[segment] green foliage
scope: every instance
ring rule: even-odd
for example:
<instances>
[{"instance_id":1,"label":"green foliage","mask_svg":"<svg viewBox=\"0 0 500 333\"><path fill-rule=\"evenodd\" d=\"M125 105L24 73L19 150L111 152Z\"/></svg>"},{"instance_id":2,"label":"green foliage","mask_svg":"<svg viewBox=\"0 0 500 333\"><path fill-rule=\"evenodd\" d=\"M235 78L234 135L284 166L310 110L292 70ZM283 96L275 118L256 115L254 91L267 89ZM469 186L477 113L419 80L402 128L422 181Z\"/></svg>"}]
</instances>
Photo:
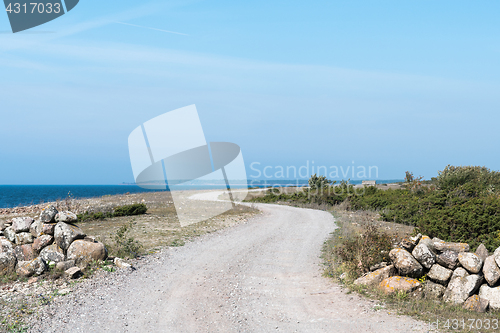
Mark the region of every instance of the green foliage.
<instances>
[{"instance_id":1,"label":"green foliage","mask_svg":"<svg viewBox=\"0 0 500 333\"><path fill-rule=\"evenodd\" d=\"M330 180L325 177L327 176L318 176L316 174L312 175L308 181L309 187L314 190L315 189L322 189L327 187L331 184L335 184L335 182Z\"/></svg>"},{"instance_id":2,"label":"green foliage","mask_svg":"<svg viewBox=\"0 0 500 333\"><path fill-rule=\"evenodd\" d=\"M78 221L97 220L102 220L106 218L118 217L123 216L129 216L145 214L147 211L147 205L140 203L142 204L136 204L120 206L115 208L113 212L89 212L87 211L82 214L77 214Z\"/></svg>"},{"instance_id":3,"label":"green foliage","mask_svg":"<svg viewBox=\"0 0 500 333\"><path fill-rule=\"evenodd\" d=\"M448 193L470 197L478 196L483 194L492 193L496 193L500 188L500 172L492 171L486 167L474 166L459 166L459 167L447 165L444 170L439 173L436 184L438 188Z\"/></svg>"},{"instance_id":4,"label":"green foliage","mask_svg":"<svg viewBox=\"0 0 500 333\"><path fill-rule=\"evenodd\" d=\"M143 247L139 242L132 237L129 237L128 234L133 225L132 223L128 223L130 224L123 225L117 232L114 238L114 244L112 248L114 254L119 257L125 257L134 258L138 256L140 252Z\"/></svg>"}]
</instances>

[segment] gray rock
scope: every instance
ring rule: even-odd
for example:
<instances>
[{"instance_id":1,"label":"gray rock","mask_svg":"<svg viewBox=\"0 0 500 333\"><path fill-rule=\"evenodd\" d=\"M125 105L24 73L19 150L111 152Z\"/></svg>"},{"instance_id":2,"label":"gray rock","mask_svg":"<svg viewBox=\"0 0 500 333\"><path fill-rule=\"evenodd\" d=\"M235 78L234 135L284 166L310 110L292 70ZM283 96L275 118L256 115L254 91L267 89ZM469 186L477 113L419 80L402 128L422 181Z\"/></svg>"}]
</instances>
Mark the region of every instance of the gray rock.
<instances>
[{"instance_id":1,"label":"gray rock","mask_svg":"<svg viewBox=\"0 0 500 333\"><path fill-rule=\"evenodd\" d=\"M82 272L80 268L78 267L71 267L65 271L65 274L69 277L73 279L77 278L82 275Z\"/></svg>"},{"instance_id":2,"label":"gray rock","mask_svg":"<svg viewBox=\"0 0 500 333\"><path fill-rule=\"evenodd\" d=\"M97 242L93 242L82 240L75 240L69 247L67 251L67 258L70 260L75 260L76 264L80 266L88 264L93 261L105 260L107 256L107 250L103 243Z\"/></svg>"},{"instance_id":3,"label":"gray rock","mask_svg":"<svg viewBox=\"0 0 500 333\"><path fill-rule=\"evenodd\" d=\"M434 244L432 240L432 239L427 236L424 235L423 237L422 235L417 245L424 244L431 250L433 251L434 249Z\"/></svg>"},{"instance_id":4,"label":"gray rock","mask_svg":"<svg viewBox=\"0 0 500 333\"><path fill-rule=\"evenodd\" d=\"M8 227L8 226L5 221L1 220L3 221L0 221L0 230L2 231Z\"/></svg>"},{"instance_id":5,"label":"gray rock","mask_svg":"<svg viewBox=\"0 0 500 333\"><path fill-rule=\"evenodd\" d=\"M3 232L5 237L10 241L10 242L15 243L15 237L16 233L15 232L12 228L13 227L7 227Z\"/></svg>"},{"instance_id":6,"label":"gray rock","mask_svg":"<svg viewBox=\"0 0 500 333\"><path fill-rule=\"evenodd\" d=\"M370 286L379 285L382 281L383 280L389 277L396 275L397 271L393 265L388 266L369 273L368 274L357 279L354 282L355 285L365 285ZM115 262L118 262L122 259L118 258L116 259L120 259Z\"/></svg>"},{"instance_id":7,"label":"gray rock","mask_svg":"<svg viewBox=\"0 0 500 333\"><path fill-rule=\"evenodd\" d=\"M421 238L422 238L422 234L420 233L415 236L409 238L409 240L415 244L418 244Z\"/></svg>"},{"instance_id":8,"label":"gray rock","mask_svg":"<svg viewBox=\"0 0 500 333\"><path fill-rule=\"evenodd\" d=\"M419 262L426 268L429 269L434 265L436 261L436 257L434 253L424 244L420 244L416 246L412 252L413 257Z\"/></svg>"},{"instance_id":9,"label":"gray rock","mask_svg":"<svg viewBox=\"0 0 500 333\"><path fill-rule=\"evenodd\" d=\"M500 268L500 247L495 250L493 255L495 259L495 261ZM5 230L4 233L5 235Z\"/></svg>"},{"instance_id":10,"label":"gray rock","mask_svg":"<svg viewBox=\"0 0 500 333\"><path fill-rule=\"evenodd\" d=\"M68 260L61 262L57 263L55 267L56 269L61 271L65 271L76 265L75 260Z\"/></svg>"},{"instance_id":11,"label":"gray rock","mask_svg":"<svg viewBox=\"0 0 500 333\"><path fill-rule=\"evenodd\" d=\"M118 268L125 269L132 269L132 265L128 263L124 260L120 258L116 258L114 259L114 263ZM390 267L389 265L388 267Z\"/></svg>"},{"instance_id":12,"label":"gray rock","mask_svg":"<svg viewBox=\"0 0 500 333\"><path fill-rule=\"evenodd\" d=\"M17 261L12 245L9 241L4 239L0 239L0 275L5 275L14 272L16 265Z\"/></svg>"},{"instance_id":13,"label":"gray rock","mask_svg":"<svg viewBox=\"0 0 500 333\"><path fill-rule=\"evenodd\" d=\"M468 252L469 250L469 245L466 243L462 243L446 242L439 240L433 240L434 242L434 249L441 252L449 250L450 251L459 252L457 253L464 252Z\"/></svg>"},{"instance_id":14,"label":"gray rock","mask_svg":"<svg viewBox=\"0 0 500 333\"><path fill-rule=\"evenodd\" d=\"M30 227L30 232L34 237L38 237L42 235L43 227L43 223L40 221L42 220L37 220L33 222Z\"/></svg>"},{"instance_id":15,"label":"gray rock","mask_svg":"<svg viewBox=\"0 0 500 333\"><path fill-rule=\"evenodd\" d=\"M415 248L416 244L416 243L412 241L408 238L404 238L400 243L399 246L404 249L410 252Z\"/></svg>"},{"instance_id":16,"label":"gray rock","mask_svg":"<svg viewBox=\"0 0 500 333\"><path fill-rule=\"evenodd\" d=\"M49 205L43 209L40 215L40 219L42 223L50 223L55 222L55 217L58 212L56 208L52 205Z\"/></svg>"},{"instance_id":17,"label":"gray rock","mask_svg":"<svg viewBox=\"0 0 500 333\"><path fill-rule=\"evenodd\" d=\"M62 249L56 244L52 244L42 249L39 256L47 262L51 262L52 261L56 263L59 262L65 261L65 255Z\"/></svg>"},{"instance_id":18,"label":"gray rock","mask_svg":"<svg viewBox=\"0 0 500 333\"><path fill-rule=\"evenodd\" d=\"M33 250L31 244L27 244L23 245L17 246L14 248L14 252L16 256L18 262L21 261L30 261L36 258L36 254Z\"/></svg>"},{"instance_id":19,"label":"gray rock","mask_svg":"<svg viewBox=\"0 0 500 333\"><path fill-rule=\"evenodd\" d=\"M449 302L456 304L462 304L478 289L481 284L483 279L482 276L474 274L475 275L470 275L464 268L458 267L453 273L449 283L445 292L443 296L444 301Z\"/></svg>"},{"instance_id":20,"label":"gray rock","mask_svg":"<svg viewBox=\"0 0 500 333\"><path fill-rule=\"evenodd\" d=\"M442 266L438 264L434 264L431 268L427 275L429 278L435 282L445 285L448 280L449 280L453 273L453 271Z\"/></svg>"},{"instance_id":21,"label":"gray rock","mask_svg":"<svg viewBox=\"0 0 500 333\"><path fill-rule=\"evenodd\" d=\"M492 288L485 284L481 286L479 293L479 297L483 299L485 299L489 301L489 308L493 310L499 310L500 308L500 287L496 287Z\"/></svg>"},{"instance_id":22,"label":"gray rock","mask_svg":"<svg viewBox=\"0 0 500 333\"><path fill-rule=\"evenodd\" d=\"M15 243L18 245L28 244L32 243L34 239L33 235L30 234L32 233L26 232L20 232L22 233L17 233L15 237Z\"/></svg>"},{"instance_id":23,"label":"gray rock","mask_svg":"<svg viewBox=\"0 0 500 333\"><path fill-rule=\"evenodd\" d=\"M487 282L490 286L494 286L498 281L500 278L500 269L496 263L495 258L492 254L491 256L487 257L485 261L484 262L483 269L484 277Z\"/></svg>"},{"instance_id":24,"label":"gray rock","mask_svg":"<svg viewBox=\"0 0 500 333\"><path fill-rule=\"evenodd\" d=\"M73 241L77 239L81 239L86 236L81 229L74 225L65 223L60 221L55 227L54 234L55 241L57 245L61 247L63 250L67 250Z\"/></svg>"},{"instance_id":25,"label":"gray rock","mask_svg":"<svg viewBox=\"0 0 500 333\"><path fill-rule=\"evenodd\" d=\"M484 262L489 255L489 253L487 249L484 244L481 243L476 250L475 254L480 258L481 258L483 262Z\"/></svg>"},{"instance_id":26,"label":"gray rock","mask_svg":"<svg viewBox=\"0 0 500 333\"><path fill-rule=\"evenodd\" d=\"M436 257L436 259L437 263L444 267L454 270L458 265L458 253L453 251L448 251L443 252Z\"/></svg>"},{"instance_id":27,"label":"gray rock","mask_svg":"<svg viewBox=\"0 0 500 333\"><path fill-rule=\"evenodd\" d=\"M480 313L485 313L488 307L489 303L490 302L486 299L481 298L477 295L471 295L466 301L463 306L464 309Z\"/></svg>"},{"instance_id":28,"label":"gray rock","mask_svg":"<svg viewBox=\"0 0 500 333\"><path fill-rule=\"evenodd\" d=\"M77 215L69 211L61 211L63 212L58 212L55 217L55 221L58 222L72 223L77 221L78 220Z\"/></svg>"},{"instance_id":29,"label":"gray rock","mask_svg":"<svg viewBox=\"0 0 500 333\"><path fill-rule=\"evenodd\" d=\"M403 249L392 249L389 254L391 260L398 271L400 275L404 276L415 277L421 277L423 273L423 268L419 262L407 251Z\"/></svg>"},{"instance_id":30,"label":"gray rock","mask_svg":"<svg viewBox=\"0 0 500 333\"><path fill-rule=\"evenodd\" d=\"M41 235L41 236L36 238L34 241L32 246L34 251L38 252L42 250L45 247L51 244L52 244L54 238L50 235Z\"/></svg>"},{"instance_id":31,"label":"gray rock","mask_svg":"<svg viewBox=\"0 0 500 333\"><path fill-rule=\"evenodd\" d=\"M34 275L40 275L47 270L47 266L43 259L39 257L35 259L30 261L20 261L17 266L16 273L21 276L28 277Z\"/></svg>"},{"instance_id":32,"label":"gray rock","mask_svg":"<svg viewBox=\"0 0 500 333\"><path fill-rule=\"evenodd\" d=\"M12 229L17 233L24 232L28 232L30 227L30 226L34 221L32 218L28 217L24 217L20 218L14 218L12 221Z\"/></svg>"},{"instance_id":33,"label":"gray rock","mask_svg":"<svg viewBox=\"0 0 500 333\"><path fill-rule=\"evenodd\" d=\"M426 298L429 298L438 299L442 297L446 289L446 287L445 287L440 284L435 283L431 281L427 281L425 284L424 289L424 294Z\"/></svg>"},{"instance_id":34,"label":"gray rock","mask_svg":"<svg viewBox=\"0 0 500 333\"><path fill-rule=\"evenodd\" d=\"M468 252L463 252L458 254L458 258L460 263L465 269L471 273L476 274L480 272L482 268L483 264L483 262L476 254Z\"/></svg>"},{"instance_id":35,"label":"gray rock","mask_svg":"<svg viewBox=\"0 0 500 333\"><path fill-rule=\"evenodd\" d=\"M42 224L42 233L48 235L54 235L54 231L55 229L56 223L49 223L45 224Z\"/></svg>"},{"instance_id":36,"label":"gray rock","mask_svg":"<svg viewBox=\"0 0 500 333\"><path fill-rule=\"evenodd\" d=\"M379 263L370 267L370 271L372 272L377 270L388 266L389 264L386 262L382 262L380 263Z\"/></svg>"}]
</instances>

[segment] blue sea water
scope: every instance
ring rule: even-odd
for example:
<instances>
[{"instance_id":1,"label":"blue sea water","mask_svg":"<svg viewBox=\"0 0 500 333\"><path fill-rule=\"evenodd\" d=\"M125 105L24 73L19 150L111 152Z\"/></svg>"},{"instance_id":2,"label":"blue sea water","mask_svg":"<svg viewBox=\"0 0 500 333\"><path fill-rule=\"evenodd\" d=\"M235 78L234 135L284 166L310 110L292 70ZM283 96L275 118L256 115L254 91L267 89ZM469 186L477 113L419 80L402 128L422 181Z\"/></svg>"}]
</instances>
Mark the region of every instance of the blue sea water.
<instances>
[{"instance_id":1,"label":"blue sea water","mask_svg":"<svg viewBox=\"0 0 500 333\"><path fill-rule=\"evenodd\" d=\"M148 190L135 185L128 185L0 185L0 208L9 208L21 206L25 206L64 199L70 194L72 198L83 198L98 197L106 195L113 195L129 193L150 192L159 190ZM256 180L248 182L248 186L255 187L282 186L307 186L307 180ZM220 184L195 184L197 185L186 186L182 189L224 189L226 185ZM350 181L354 184L361 183L361 181ZM394 181L378 181L378 183L392 182Z\"/></svg>"}]
</instances>

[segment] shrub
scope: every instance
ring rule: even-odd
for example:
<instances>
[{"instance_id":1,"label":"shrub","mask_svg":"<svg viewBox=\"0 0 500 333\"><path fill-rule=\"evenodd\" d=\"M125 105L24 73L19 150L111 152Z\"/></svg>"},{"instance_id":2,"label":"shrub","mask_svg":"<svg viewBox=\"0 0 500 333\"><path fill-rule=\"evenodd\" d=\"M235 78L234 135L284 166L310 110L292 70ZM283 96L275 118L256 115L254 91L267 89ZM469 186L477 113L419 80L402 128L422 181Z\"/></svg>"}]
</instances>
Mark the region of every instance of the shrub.
<instances>
[{"instance_id":1,"label":"shrub","mask_svg":"<svg viewBox=\"0 0 500 333\"><path fill-rule=\"evenodd\" d=\"M143 247L139 242L132 237L129 237L128 234L133 225L132 223L121 226L114 237L114 244L112 247L113 253L120 257L125 257L134 258L138 256L140 251Z\"/></svg>"},{"instance_id":2,"label":"shrub","mask_svg":"<svg viewBox=\"0 0 500 333\"><path fill-rule=\"evenodd\" d=\"M147 206L141 203L139 204L126 205L115 208L114 212L114 216L128 216L145 214L147 211Z\"/></svg>"}]
</instances>

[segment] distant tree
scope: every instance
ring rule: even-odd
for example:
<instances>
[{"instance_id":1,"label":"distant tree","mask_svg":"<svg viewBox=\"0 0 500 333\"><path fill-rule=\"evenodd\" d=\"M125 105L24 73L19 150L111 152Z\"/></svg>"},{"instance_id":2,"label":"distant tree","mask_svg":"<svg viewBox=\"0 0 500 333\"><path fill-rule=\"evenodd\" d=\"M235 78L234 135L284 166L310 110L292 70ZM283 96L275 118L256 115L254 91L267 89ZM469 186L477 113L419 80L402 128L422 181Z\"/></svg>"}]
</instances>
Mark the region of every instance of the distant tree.
<instances>
[{"instance_id":1,"label":"distant tree","mask_svg":"<svg viewBox=\"0 0 500 333\"><path fill-rule=\"evenodd\" d=\"M325 177L327 176L318 176L315 174L311 176L308 182L310 188L313 189L321 189L327 187L331 184L334 184L335 182L330 180Z\"/></svg>"}]
</instances>

